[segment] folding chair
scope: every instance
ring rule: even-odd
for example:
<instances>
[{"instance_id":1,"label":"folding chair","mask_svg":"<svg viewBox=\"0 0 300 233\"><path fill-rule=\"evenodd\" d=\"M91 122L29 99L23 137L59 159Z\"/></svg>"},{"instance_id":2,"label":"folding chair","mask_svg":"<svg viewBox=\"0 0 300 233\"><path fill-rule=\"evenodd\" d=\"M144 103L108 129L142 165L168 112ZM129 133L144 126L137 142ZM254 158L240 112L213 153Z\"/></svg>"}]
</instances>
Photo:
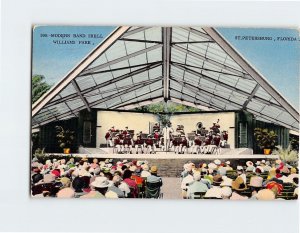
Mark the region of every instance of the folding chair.
<instances>
[{"instance_id":1,"label":"folding chair","mask_svg":"<svg viewBox=\"0 0 300 233\"><path fill-rule=\"evenodd\" d=\"M145 191L145 198L153 198L157 199L159 198L163 198L163 193L161 193L161 183L159 182L154 183L148 182L146 182Z\"/></svg>"}]
</instances>

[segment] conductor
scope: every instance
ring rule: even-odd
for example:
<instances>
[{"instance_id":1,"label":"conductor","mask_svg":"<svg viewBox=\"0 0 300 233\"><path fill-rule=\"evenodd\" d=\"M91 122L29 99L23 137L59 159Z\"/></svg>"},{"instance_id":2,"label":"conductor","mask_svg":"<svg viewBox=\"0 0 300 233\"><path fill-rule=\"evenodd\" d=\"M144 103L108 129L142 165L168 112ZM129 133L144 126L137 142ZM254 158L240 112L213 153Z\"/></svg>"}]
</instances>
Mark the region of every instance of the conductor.
<instances>
[{"instance_id":1,"label":"conductor","mask_svg":"<svg viewBox=\"0 0 300 233\"><path fill-rule=\"evenodd\" d=\"M166 152L167 151L169 151L170 143L171 139L171 135L174 131L171 127L172 125L170 121L169 123L167 123L165 127L163 129L164 143Z\"/></svg>"}]
</instances>

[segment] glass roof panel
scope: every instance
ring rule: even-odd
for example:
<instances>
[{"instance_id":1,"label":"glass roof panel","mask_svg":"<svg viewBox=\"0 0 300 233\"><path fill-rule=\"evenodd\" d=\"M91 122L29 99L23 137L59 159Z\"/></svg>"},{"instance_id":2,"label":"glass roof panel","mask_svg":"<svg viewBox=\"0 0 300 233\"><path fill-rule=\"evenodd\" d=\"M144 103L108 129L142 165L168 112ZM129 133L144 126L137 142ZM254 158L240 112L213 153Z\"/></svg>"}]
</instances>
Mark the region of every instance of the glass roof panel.
<instances>
[{"instance_id":1,"label":"glass roof panel","mask_svg":"<svg viewBox=\"0 0 300 233\"><path fill-rule=\"evenodd\" d=\"M72 84L70 84L60 92L60 96L63 97L76 93L77 93L75 89Z\"/></svg>"}]
</instances>

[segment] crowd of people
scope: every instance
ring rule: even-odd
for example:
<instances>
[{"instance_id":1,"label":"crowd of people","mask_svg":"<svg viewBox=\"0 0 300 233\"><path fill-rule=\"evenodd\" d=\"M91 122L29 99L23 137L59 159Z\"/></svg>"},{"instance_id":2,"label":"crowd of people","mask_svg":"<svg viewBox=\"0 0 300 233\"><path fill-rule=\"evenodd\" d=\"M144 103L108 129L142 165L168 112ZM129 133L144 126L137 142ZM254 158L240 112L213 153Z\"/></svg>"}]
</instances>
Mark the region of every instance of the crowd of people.
<instances>
[{"instance_id":1,"label":"crowd of people","mask_svg":"<svg viewBox=\"0 0 300 233\"><path fill-rule=\"evenodd\" d=\"M157 166L149 166L148 162L144 160L134 160L130 161L126 160L118 161L111 159L100 161L96 158L92 159L85 157L80 158L58 159L54 158L45 160L45 162L41 162L35 157L32 161L31 180L32 196L37 197L80 198L161 198L162 178L157 174L158 170ZM228 161L221 161L217 159L209 163L202 163L196 164L190 161L184 164L180 179L181 183L180 187L183 199L219 199L242 200L253 199L257 200L294 199L298 199L298 168L285 163L278 159L273 161L265 160L253 161L248 161L244 164L240 163L234 166Z\"/></svg>"},{"instance_id":2,"label":"crowd of people","mask_svg":"<svg viewBox=\"0 0 300 233\"><path fill-rule=\"evenodd\" d=\"M207 164L204 163L197 166L191 162L184 164L184 169L181 175L181 181L182 197L189 199L219 199L242 200L253 199L257 200L292 199L298 199L298 169L282 162L280 159L273 162L263 160L254 162L248 161L243 165L237 165L236 167L232 167L230 161L222 162L217 159L212 162Z\"/></svg>"},{"instance_id":3,"label":"crowd of people","mask_svg":"<svg viewBox=\"0 0 300 233\"><path fill-rule=\"evenodd\" d=\"M90 163L87 157L83 157L77 163L73 157L68 160L64 159L49 159L44 162L40 162L35 156L32 161L31 181L32 193L33 197L46 197L69 198L160 198L160 188L162 185L162 179L157 174L158 171L157 166L149 166L147 161L136 161L138 160L129 161L125 160L114 163L112 159L107 159L104 161L99 161L96 157Z\"/></svg>"},{"instance_id":4,"label":"crowd of people","mask_svg":"<svg viewBox=\"0 0 300 233\"><path fill-rule=\"evenodd\" d=\"M213 124L207 131L201 124L201 127L191 133L186 134L183 125L177 125L176 131L173 129L171 122L167 123L165 127L161 128L159 124L155 123L152 128L152 133L146 134L141 131L135 135L133 130L128 130L127 125L124 130L119 130L112 126L105 135L107 146L113 147L115 153L127 153L131 154L135 152L136 154L141 153L151 154L156 152L158 148L162 151L172 151L177 154L182 154L187 153L198 154L219 153L218 149L222 147L226 147L228 139L228 133L226 130L220 131L219 119L218 122Z\"/></svg>"}]
</instances>

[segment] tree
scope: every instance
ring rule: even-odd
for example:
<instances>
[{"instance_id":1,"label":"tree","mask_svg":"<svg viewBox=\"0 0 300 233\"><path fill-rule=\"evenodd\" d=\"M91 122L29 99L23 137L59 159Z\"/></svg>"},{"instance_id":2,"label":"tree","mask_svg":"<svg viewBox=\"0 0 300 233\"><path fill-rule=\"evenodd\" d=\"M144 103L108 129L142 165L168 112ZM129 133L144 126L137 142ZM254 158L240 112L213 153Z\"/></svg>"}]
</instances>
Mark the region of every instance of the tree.
<instances>
[{"instance_id":1,"label":"tree","mask_svg":"<svg viewBox=\"0 0 300 233\"><path fill-rule=\"evenodd\" d=\"M165 103L161 102L162 103L157 103L144 106L136 108L134 109L137 111L145 112L149 112L157 115L159 119L159 120L163 127L167 124L170 120L171 115L176 112L197 112L200 110L199 109L192 107L191 107L184 105L171 102L168 102L167 106L166 107L166 113L165 110Z\"/></svg>"},{"instance_id":2,"label":"tree","mask_svg":"<svg viewBox=\"0 0 300 233\"><path fill-rule=\"evenodd\" d=\"M42 75L34 75L32 78L32 104L38 100L41 96L51 88L51 85L49 84L45 81L45 77Z\"/></svg>"}]
</instances>

